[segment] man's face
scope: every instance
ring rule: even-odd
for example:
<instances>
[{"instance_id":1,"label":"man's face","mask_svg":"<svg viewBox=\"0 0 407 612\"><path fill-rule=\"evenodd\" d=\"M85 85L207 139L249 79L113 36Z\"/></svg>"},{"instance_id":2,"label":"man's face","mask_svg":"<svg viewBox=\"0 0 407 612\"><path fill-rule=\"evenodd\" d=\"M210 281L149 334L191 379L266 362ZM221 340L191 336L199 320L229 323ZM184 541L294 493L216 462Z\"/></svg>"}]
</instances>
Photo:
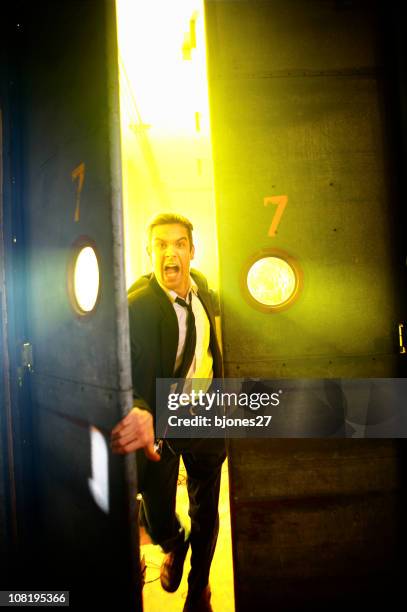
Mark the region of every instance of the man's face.
<instances>
[{"instance_id":1,"label":"man's face","mask_svg":"<svg viewBox=\"0 0 407 612\"><path fill-rule=\"evenodd\" d=\"M152 262L154 274L159 282L166 288L174 291L180 296L185 297L189 288L190 261L194 258L194 248L190 243L187 229L182 225L176 223L155 226L152 231L151 242L149 248L149 252Z\"/></svg>"}]
</instances>

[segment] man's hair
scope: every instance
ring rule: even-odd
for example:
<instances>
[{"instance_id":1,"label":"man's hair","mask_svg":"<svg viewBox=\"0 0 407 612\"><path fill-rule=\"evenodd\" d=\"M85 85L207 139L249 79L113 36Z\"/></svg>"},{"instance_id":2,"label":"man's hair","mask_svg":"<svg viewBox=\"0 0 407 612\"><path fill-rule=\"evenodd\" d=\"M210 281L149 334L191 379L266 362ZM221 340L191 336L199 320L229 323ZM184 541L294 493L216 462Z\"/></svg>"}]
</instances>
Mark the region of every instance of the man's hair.
<instances>
[{"instance_id":1,"label":"man's hair","mask_svg":"<svg viewBox=\"0 0 407 612\"><path fill-rule=\"evenodd\" d=\"M151 242L152 232L154 227L161 225L172 224L178 224L184 226L187 230L190 245L191 249L193 245L193 240L192 236L193 226L191 222L185 217L181 215L173 213L162 213L153 218L148 227L148 237L149 245Z\"/></svg>"}]
</instances>

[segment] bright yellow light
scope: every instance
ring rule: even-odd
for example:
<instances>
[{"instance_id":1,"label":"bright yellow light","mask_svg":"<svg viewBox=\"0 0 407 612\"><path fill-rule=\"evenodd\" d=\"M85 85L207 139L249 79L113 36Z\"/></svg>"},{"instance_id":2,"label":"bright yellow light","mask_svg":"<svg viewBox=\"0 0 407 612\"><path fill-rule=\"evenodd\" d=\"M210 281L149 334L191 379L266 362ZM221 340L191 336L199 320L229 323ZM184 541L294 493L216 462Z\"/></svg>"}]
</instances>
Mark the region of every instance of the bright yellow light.
<instances>
[{"instance_id":1,"label":"bright yellow light","mask_svg":"<svg viewBox=\"0 0 407 612\"><path fill-rule=\"evenodd\" d=\"M271 307L280 306L289 300L295 293L297 282L295 272L288 262L279 257L269 256L257 260L251 267L247 276L247 285L251 295L256 301L263 305Z\"/></svg>"},{"instance_id":2,"label":"bright yellow light","mask_svg":"<svg viewBox=\"0 0 407 612\"><path fill-rule=\"evenodd\" d=\"M203 16L204 11L202 0L148 0L117 0L117 10L119 37L120 87L133 129L147 125L150 131L160 136L175 134L180 137L183 133L187 136L196 130L196 121L195 112L207 111L208 106L207 97L206 62ZM187 60L185 52L186 46L189 52ZM205 120L204 126L208 128Z\"/></svg>"},{"instance_id":3,"label":"bright yellow light","mask_svg":"<svg viewBox=\"0 0 407 612\"><path fill-rule=\"evenodd\" d=\"M84 314L92 311L96 303L99 290L99 268L97 258L95 252L92 247L88 246L81 249L76 259L74 271L74 294L78 307Z\"/></svg>"},{"instance_id":4,"label":"bright yellow light","mask_svg":"<svg viewBox=\"0 0 407 612\"><path fill-rule=\"evenodd\" d=\"M150 271L151 267L145 248L145 228L152 217L161 212L176 212L190 218L196 230L194 237L197 252L192 266L205 274L212 288L218 288L216 228L206 55L206 45L203 0L116 0L117 13L119 60L121 128L125 237L126 278L128 287L142 274Z\"/></svg>"}]
</instances>

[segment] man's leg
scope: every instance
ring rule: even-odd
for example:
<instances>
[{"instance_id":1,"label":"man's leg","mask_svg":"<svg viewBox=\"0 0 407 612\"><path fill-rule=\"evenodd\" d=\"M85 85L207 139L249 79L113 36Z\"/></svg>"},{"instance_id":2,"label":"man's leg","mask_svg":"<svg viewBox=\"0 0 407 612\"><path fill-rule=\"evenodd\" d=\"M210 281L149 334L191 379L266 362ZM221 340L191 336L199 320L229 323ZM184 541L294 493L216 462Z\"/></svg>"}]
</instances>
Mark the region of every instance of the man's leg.
<instances>
[{"instance_id":1,"label":"man's leg","mask_svg":"<svg viewBox=\"0 0 407 612\"><path fill-rule=\"evenodd\" d=\"M179 454L174 454L164 442L161 461L155 462L149 461L146 470L142 494L143 500L140 510L140 519L154 543L160 545L166 553L175 549L184 539L184 531L175 512L177 484L179 468Z\"/></svg>"},{"instance_id":2,"label":"man's leg","mask_svg":"<svg viewBox=\"0 0 407 612\"><path fill-rule=\"evenodd\" d=\"M191 557L191 570L188 577L188 600L198 599L208 584L210 568L215 549L219 527L218 507L222 464L226 456L223 440L219 440L219 444L215 446L215 452L204 452L206 445L197 440L196 445L191 447L191 452L186 452L182 454L188 477L187 482L190 506L189 513L191 520L191 530L190 539L192 552Z\"/></svg>"}]
</instances>

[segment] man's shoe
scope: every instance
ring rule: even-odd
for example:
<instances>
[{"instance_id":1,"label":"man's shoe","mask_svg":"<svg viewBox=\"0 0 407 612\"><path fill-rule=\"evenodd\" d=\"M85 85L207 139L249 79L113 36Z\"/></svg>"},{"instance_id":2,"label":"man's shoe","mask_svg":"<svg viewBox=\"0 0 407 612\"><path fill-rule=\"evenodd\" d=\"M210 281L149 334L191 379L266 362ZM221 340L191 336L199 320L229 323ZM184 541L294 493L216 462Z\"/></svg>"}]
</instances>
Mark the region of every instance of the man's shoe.
<instances>
[{"instance_id":1,"label":"man's shoe","mask_svg":"<svg viewBox=\"0 0 407 612\"><path fill-rule=\"evenodd\" d=\"M211 595L211 591L208 585L201 594L199 598L192 600L189 596L187 596L183 610L183 612L214 612L210 602Z\"/></svg>"},{"instance_id":2,"label":"man's shoe","mask_svg":"<svg viewBox=\"0 0 407 612\"><path fill-rule=\"evenodd\" d=\"M175 592L178 588L182 579L184 562L189 546L189 540L186 540L173 551L169 552L165 557L161 565L160 576L161 585L164 590L168 592Z\"/></svg>"}]
</instances>

